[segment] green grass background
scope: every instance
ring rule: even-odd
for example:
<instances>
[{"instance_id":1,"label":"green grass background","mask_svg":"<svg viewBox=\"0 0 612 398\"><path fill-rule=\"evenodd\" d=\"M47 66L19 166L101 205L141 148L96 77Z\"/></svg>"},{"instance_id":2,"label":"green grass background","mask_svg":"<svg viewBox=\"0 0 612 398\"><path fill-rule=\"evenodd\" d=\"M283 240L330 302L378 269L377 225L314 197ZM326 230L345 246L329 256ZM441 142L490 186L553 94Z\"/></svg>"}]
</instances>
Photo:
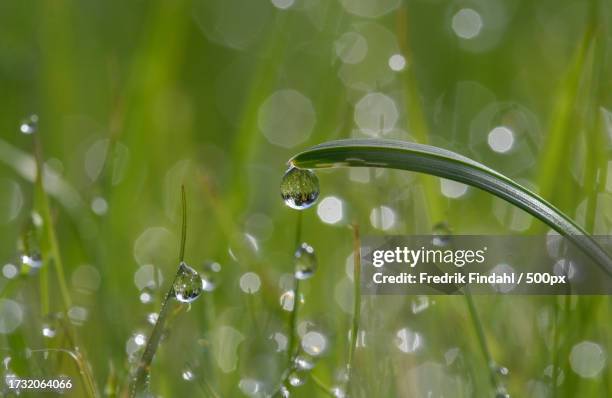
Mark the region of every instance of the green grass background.
<instances>
[{"instance_id":1,"label":"green grass background","mask_svg":"<svg viewBox=\"0 0 612 398\"><path fill-rule=\"evenodd\" d=\"M612 76L610 66L612 7L605 1L404 1L392 11L375 19L351 14L338 1L297 0L289 10L276 9L268 0L84 1L25 1L0 1L0 139L4 149L0 164L0 179L19 183L24 205L14 220L0 224L0 263L18 263L22 236L29 231L45 258L51 250L44 233L31 226L31 210L41 208L41 193L20 172L19 154L34 155L33 137L19 133L20 119L36 112L45 159L78 194L79 204L69 210L51 196L50 206L72 305L88 309L88 320L73 329L100 391L116 397L125 394L130 366L125 343L135 332L149 333L146 315L157 310L177 266L180 184L186 184L188 203L187 262L200 271L207 260L221 263L218 286L173 318L152 367L151 388L157 396L210 396L209 385L222 397L241 396L240 379L262 380L271 389L287 363L269 335L288 332L289 313L281 309L279 277L291 272L297 214L281 203L278 186L288 158L301 149L328 139L363 136L354 121L355 105L367 92L381 92L394 99L399 115L395 128L386 136L439 145L474 158L532 187L591 232L609 234L612 221L612 198L607 176L611 145ZM333 386L347 359L351 315L337 303L352 300L344 265L353 247L348 221L359 223L363 234L382 233L370 224L371 208L382 205L395 209L397 221L388 234L430 233L435 223L446 222L455 233L544 233L547 229L534 219L520 232L508 227L516 215L497 199L473 189L457 200L441 195L439 179L392 171L370 172L368 185L351 181L347 169L319 173L322 197L334 195L344 200L345 222L333 226L321 222L314 207L304 212L301 238L315 248L320 265L314 277L301 285L305 301L299 315L328 337L328 347L311 373L324 385ZM361 316L366 345L357 349L351 389L354 397L492 396L489 372L463 297L430 297L427 310L413 314L414 297L363 297ZM609 297L474 297L493 359L510 370L501 380L512 396L603 397L612 395L610 362L596 378L581 378L569 365L572 346L587 339L610 351L612 312ZM0 295L21 304L24 320L13 333L0 336L2 356L11 357L10 371L24 377L71 377L76 385L68 395L85 396L75 363L65 354L53 350L46 355L28 349L76 349L65 322L46 320L65 309L55 263L47 263L42 271L10 280L0 276ZM295 89L311 100L317 120L308 139L290 149L267 142L257 121L261 104L280 89ZM152 226L170 230L142 254L162 272L164 283L151 304L141 304L133 276L139 265L134 255L136 239ZM348 81L362 78L368 85L354 88L340 78L344 66L334 52L335 41L346 31L375 32L364 62ZM458 39L451 27L452 15L465 6L481 13L485 26L474 41ZM509 155L494 154L486 145L487 129L507 121L516 124L517 148ZM85 295L72 281L73 271L85 263L97 268L100 288ZM94 181L86 173L87 152L102 138L112 143ZM401 353L395 346L396 331L406 327L421 334L424 344L416 354ZM239 287L240 276L249 271L259 274L263 285L257 294L245 294ZM303 386L292 390L293 396L327 396L310 377ZM401 72L389 71L386 60L394 53L404 54L409 65ZM564 372L563 381L556 389L543 372L553 362ZM98 217L89 207L96 196L108 201L108 213ZM54 339L44 339L39 330L46 321L58 328ZM460 359L447 367L444 355L451 348L460 348ZM258 251L244 244L244 232L258 238ZM234 328L241 343L235 347L226 327ZM235 369L226 373L218 362L235 361ZM485 109L502 109L485 124ZM186 382L181 375L188 368L196 377Z\"/></svg>"}]
</instances>

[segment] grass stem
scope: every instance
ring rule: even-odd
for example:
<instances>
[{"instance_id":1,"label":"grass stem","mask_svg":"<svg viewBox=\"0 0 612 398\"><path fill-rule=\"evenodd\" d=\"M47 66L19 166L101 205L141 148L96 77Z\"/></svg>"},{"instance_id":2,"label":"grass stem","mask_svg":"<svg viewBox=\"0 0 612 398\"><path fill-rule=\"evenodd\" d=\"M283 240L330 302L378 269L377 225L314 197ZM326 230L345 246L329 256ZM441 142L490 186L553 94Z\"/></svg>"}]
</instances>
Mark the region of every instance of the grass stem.
<instances>
[{"instance_id":1,"label":"grass stem","mask_svg":"<svg viewBox=\"0 0 612 398\"><path fill-rule=\"evenodd\" d=\"M350 347L347 366L348 374L347 387L350 382L353 369L353 362L358 340L361 306L361 297L360 284L361 274L360 251L360 239L359 224L352 224L353 236L353 260L354 270L353 274L354 284L354 291L352 324L350 336L351 336Z\"/></svg>"},{"instance_id":2,"label":"grass stem","mask_svg":"<svg viewBox=\"0 0 612 398\"><path fill-rule=\"evenodd\" d=\"M164 326L169 314L170 301L174 295L173 286L177 276L181 274L183 265L186 240L186 214L187 212L185 188L181 185L182 219L181 236L179 256L179 267L170 287L163 299L161 308L157 320L149 337L146 346L136 370L136 373L130 391L130 397L134 398L139 394L145 391L148 385L148 379L151 364L163 335Z\"/></svg>"}]
</instances>

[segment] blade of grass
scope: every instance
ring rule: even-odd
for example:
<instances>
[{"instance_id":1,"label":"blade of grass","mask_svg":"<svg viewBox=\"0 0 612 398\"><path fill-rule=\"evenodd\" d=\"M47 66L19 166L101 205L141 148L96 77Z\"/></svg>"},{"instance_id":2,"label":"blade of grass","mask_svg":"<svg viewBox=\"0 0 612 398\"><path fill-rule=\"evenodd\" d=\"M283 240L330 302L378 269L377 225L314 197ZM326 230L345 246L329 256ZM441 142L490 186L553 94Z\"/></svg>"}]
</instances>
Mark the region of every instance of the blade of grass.
<instances>
[{"instance_id":1,"label":"blade of grass","mask_svg":"<svg viewBox=\"0 0 612 398\"><path fill-rule=\"evenodd\" d=\"M164 326L169 315L170 302L174 294L174 282L182 271L182 264L184 260L184 256L186 239L186 227L187 217L185 188L181 185L182 220L179 256L179 267L165 296L159 313L158 318L149 337L141 358L136 369L134 378L130 390L130 397L133 398L146 390L152 361L163 336Z\"/></svg>"},{"instance_id":2,"label":"blade of grass","mask_svg":"<svg viewBox=\"0 0 612 398\"><path fill-rule=\"evenodd\" d=\"M356 223L352 225L353 235L353 262L354 270L353 274L354 284L353 312L352 319L350 348L347 363L348 373L347 388L352 376L353 364L355 352L357 346L360 321L361 305L361 297L360 286L361 274L360 251L360 238L359 227Z\"/></svg>"},{"instance_id":3,"label":"blade of grass","mask_svg":"<svg viewBox=\"0 0 612 398\"><path fill-rule=\"evenodd\" d=\"M60 253L59 246L53 222L49 201L45 190L43 168L42 147L39 135L34 135L34 145L36 176L35 180L37 197L38 208L43 224L43 239L45 247L48 251L46 263L50 264L52 263L56 272L62 301L64 309L64 314L67 314L72 305L72 301L69 292L66 281L62 259ZM77 335L70 322L66 322L64 327L67 336L80 359L78 363L85 391L89 397L98 397L99 395L92 372L87 362L85 352L79 347ZM47 278L47 270L41 275L43 284L48 283ZM43 290L47 290L44 286Z\"/></svg>"},{"instance_id":4,"label":"blade of grass","mask_svg":"<svg viewBox=\"0 0 612 398\"><path fill-rule=\"evenodd\" d=\"M344 140L332 141L318 145L296 155L289 161L291 165L302 168L361 167L378 167L398 169L419 172L453 180L479 188L505 200L534 216L564 236L598 264L604 272L612 276L612 260L606 251L576 223L541 197L505 176L471 159L448 150L426 145L400 141L376 139L364 139L360 140Z\"/></svg>"}]
</instances>

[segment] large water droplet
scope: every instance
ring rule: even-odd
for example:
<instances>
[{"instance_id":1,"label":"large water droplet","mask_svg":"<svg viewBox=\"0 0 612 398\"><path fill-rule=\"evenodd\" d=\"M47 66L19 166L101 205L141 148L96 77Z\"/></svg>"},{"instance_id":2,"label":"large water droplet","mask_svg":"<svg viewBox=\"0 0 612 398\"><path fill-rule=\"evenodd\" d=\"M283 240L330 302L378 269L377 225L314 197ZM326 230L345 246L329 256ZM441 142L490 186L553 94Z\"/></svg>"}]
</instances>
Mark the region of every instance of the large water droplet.
<instances>
[{"instance_id":1,"label":"large water droplet","mask_svg":"<svg viewBox=\"0 0 612 398\"><path fill-rule=\"evenodd\" d=\"M294 256L295 258L295 266L294 270L296 279L304 280L309 278L313 275L316 270L317 266L317 260L315 255L314 250L311 246L306 243L302 243L296 251Z\"/></svg>"},{"instance_id":2,"label":"large water droplet","mask_svg":"<svg viewBox=\"0 0 612 398\"><path fill-rule=\"evenodd\" d=\"M182 303L191 303L199 297L203 289L203 283L201 278L197 271L190 267L185 262L181 262L179 272L174 282L173 287L175 298Z\"/></svg>"},{"instance_id":3,"label":"large water droplet","mask_svg":"<svg viewBox=\"0 0 612 398\"><path fill-rule=\"evenodd\" d=\"M37 131L38 121L38 115L34 114L21 121L20 127L20 131L24 134L32 134L36 132Z\"/></svg>"},{"instance_id":4,"label":"large water droplet","mask_svg":"<svg viewBox=\"0 0 612 398\"><path fill-rule=\"evenodd\" d=\"M317 177L311 170L301 169L292 166L285 174L282 179L280 187L281 192L281 196L286 205L294 209L301 210L305 209L313 205L319 196L319 182Z\"/></svg>"}]
</instances>

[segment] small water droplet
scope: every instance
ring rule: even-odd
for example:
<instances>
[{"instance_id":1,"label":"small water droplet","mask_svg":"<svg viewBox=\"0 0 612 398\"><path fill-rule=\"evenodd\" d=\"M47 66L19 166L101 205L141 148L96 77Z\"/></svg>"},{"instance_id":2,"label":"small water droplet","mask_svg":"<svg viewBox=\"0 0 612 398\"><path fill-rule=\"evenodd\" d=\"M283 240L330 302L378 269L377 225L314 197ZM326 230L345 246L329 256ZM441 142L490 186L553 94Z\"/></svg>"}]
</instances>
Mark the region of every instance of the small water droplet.
<instances>
[{"instance_id":1,"label":"small water droplet","mask_svg":"<svg viewBox=\"0 0 612 398\"><path fill-rule=\"evenodd\" d=\"M55 337L56 333L55 329L51 326L46 324L42 326L42 335L47 338L51 338Z\"/></svg>"},{"instance_id":2,"label":"small water droplet","mask_svg":"<svg viewBox=\"0 0 612 398\"><path fill-rule=\"evenodd\" d=\"M332 387L331 390L332 395L336 398L345 398L346 396L345 390L338 386L334 387Z\"/></svg>"},{"instance_id":3,"label":"small water droplet","mask_svg":"<svg viewBox=\"0 0 612 398\"><path fill-rule=\"evenodd\" d=\"M508 376L509 374L509 370L508 368L503 366L499 366L498 368L497 366L497 372L502 376Z\"/></svg>"},{"instance_id":4,"label":"small water droplet","mask_svg":"<svg viewBox=\"0 0 612 398\"><path fill-rule=\"evenodd\" d=\"M183 303L191 303L199 297L203 289L203 283L199 273L189 266L183 261L179 266L179 273L176 277L173 286L174 295L177 300Z\"/></svg>"},{"instance_id":5,"label":"small water droplet","mask_svg":"<svg viewBox=\"0 0 612 398\"><path fill-rule=\"evenodd\" d=\"M496 393L495 398L510 398L510 394L505 391L506 390L502 388Z\"/></svg>"},{"instance_id":6,"label":"small water droplet","mask_svg":"<svg viewBox=\"0 0 612 398\"><path fill-rule=\"evenodd\" d=\"M159 316L158 313L154 312L147 314L147 322L152 325L154 325L157 321Z\"/></svg>"},{"instance_id":7,"label":"small water droplet","mask_svg":"<svg viewBox=\"0 0 612 398\"><path fill-rule=\"evenodd\" d=\"M36 132L37 131L38 123L38 117L36 114L32 114L21 122L20 127L20 131L24 134L32 134Z\"/></svg>"},{"instance_id":8,"label":"small water droplet","mask_svg":"<svg viewBox=\"0 0 612 398\"><path fill-rule=\"evenodd\" d=\"M283 310L291 312L294 308L295 296L295 294L293 290L288 290L283 293L280 298L280 304Z\"/></svg>"},{"instance_id":9,"label":"small water droplet","mask_svg":"<svg viewBox=\"0 0 612 398\"><path fill-rule=\"evenodd\" d=\"M446 222L441 222L434 225L433 229L433 233L432 244L438 247L443 247L447 246L450 242L451 236L451 230Z\"/></svg>"},{"instance_id":10,"label":"small water droplet","mask_svg":"<svg viewBox=\"0 0 612 398\"><path fill-rule=\"evenodd\" d=\"M28 254L23 254L21 257L22 265L31 268L40 268L42 265L42 259L41 255L37 252L33 252Z\"/></svg>"},{"instance_id":11,"label":"small water droplet","mask_svg":"<svg viewBox=\"0 0 612 398\"><path fill-rule=\"evenodd\" d=\"M313 369L315 365L311 358L304 355L299 355L294 359L295 367L300 371L308 371Z\"/></svg>"},{"instance_id":12,"label":"small water droplet","mask_svg":"<svg viewBox=\"0 0 612 398\"><path fill-rule=\"evenodd\" d=\"M182 372L182 376L183 380L187 381L191 381L194 379L194 375L193 373L190 369L186 369Z\"/></svg>"},{"instance_id":13,"label":"small water droplet","mask_svg":"<svg viewBox=\"0 0 612 398\"><path fill-rule=\"evenodd\" d=\"M313 275L316 270L317 266L317 261L314 250L311 246L306 243L302 243L296 251L294 256L295 260L295 276L297 279L304 280L309 278Z\"/></svg>"},{"instance_id":14,"label":"small water droplet","mask_svg":"<svg viewBox=\"0 0 612 398\"><path fill-rule=\"evenodd\" d=\"M305 381L298 373L294 371L294 372L291 373L288 378L289 384L294 387L297 387L303 385Z\"/></svg>"},{"instance_id":15,"label":"small water droplet","mask_svg":"<svg viewBox=\"0 0 612 398\"><path fill-rule=\"evenodd\" d=\"M289 389L285 386L284 385L280 387L279 392L280 396L283 398L288 398L290 397L290 393Z\"/></svg>"},{"instance_id":16,"label":"small water droplet","mask_svg":"<svg viewBox=\"0 0 612 398\"><path fill-rule=\"evenodd\" d=\"M310 170L291 167L283 176L280 187L281 192L281 196L287 206L297 210L303 210L313 205L316 201L319 195L319 182L317 176Z\"/></svg>"}]
</instances>

